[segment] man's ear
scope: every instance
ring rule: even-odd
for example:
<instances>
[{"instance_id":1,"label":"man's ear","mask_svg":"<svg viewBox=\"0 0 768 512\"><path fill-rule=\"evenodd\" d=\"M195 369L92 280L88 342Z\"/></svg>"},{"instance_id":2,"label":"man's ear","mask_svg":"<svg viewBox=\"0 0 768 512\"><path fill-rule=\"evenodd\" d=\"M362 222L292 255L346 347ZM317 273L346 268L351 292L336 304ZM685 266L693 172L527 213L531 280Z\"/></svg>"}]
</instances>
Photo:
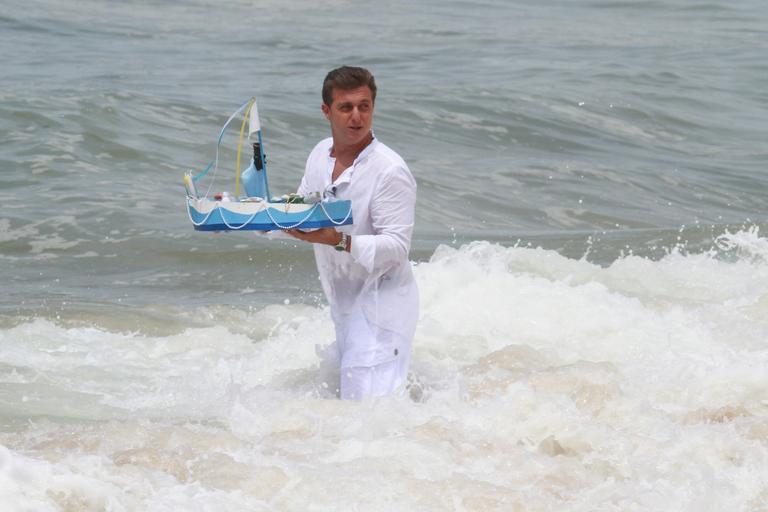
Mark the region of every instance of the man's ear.
<instances>
[{"instance_id":1,"label":"man's ear","mask_svg":"<svg viewBox=\"0 0 768 512\"><path fill-rule=\"evenodd\" d=\"M321 105L321 109L326 118L329 119L330 113L330 106L324 103L322 104Z\"/></svg>"}]
</instances>

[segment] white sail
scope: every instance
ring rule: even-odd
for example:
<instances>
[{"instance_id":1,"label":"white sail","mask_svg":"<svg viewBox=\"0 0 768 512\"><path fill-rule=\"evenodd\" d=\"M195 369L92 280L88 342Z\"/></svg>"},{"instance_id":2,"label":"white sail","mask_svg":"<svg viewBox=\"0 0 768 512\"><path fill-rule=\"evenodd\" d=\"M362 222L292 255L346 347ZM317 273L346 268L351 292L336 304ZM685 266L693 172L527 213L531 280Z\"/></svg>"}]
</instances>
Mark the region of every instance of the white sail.
<instances>
[{"instance_id":1,"label":"white sail","mask_svg":"<svg viewBox=\"0 0 768 512\"><path fill-rule=\"evenodd\" d=\"M258 142L258 134L260 131L260 124L258 112L257 103L255 99L250 111L249 122L249 140L252 142Z\"/></svg>"}]
</instances>

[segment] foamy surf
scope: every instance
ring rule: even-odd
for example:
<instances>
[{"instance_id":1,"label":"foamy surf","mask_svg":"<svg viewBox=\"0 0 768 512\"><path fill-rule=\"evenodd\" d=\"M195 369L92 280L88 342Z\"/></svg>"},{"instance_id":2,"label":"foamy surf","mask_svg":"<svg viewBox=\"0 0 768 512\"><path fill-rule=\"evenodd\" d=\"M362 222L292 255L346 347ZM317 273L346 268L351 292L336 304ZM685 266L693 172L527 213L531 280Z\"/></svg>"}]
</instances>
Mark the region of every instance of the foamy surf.
<instances>
[{"instance_id":1,"label":"foamy surf","mask_svg":"<svg viewBox=\"0 0 768 512\"><path fill-rule=\"evenodd\" d=\"M745 510L762 510L768 496L768 381L765 370L768 364L768 270L765 240L756 229L723 235L711 252L690 255L675 250L657 262L629 255L606 267L564 257L552 251L475 242L458 248L441 246L429 261L415 266L424 310L415 341L411 381L406 394L355 405L334 400L337 374L316 355L334 336L326 309L281 303L256 311L210 309L210 323L154 335L35 319L0 330L2 382L0 404L5 424L0 441L0 500L9 511L400 510Z\"/></svg>"}]
</instances>

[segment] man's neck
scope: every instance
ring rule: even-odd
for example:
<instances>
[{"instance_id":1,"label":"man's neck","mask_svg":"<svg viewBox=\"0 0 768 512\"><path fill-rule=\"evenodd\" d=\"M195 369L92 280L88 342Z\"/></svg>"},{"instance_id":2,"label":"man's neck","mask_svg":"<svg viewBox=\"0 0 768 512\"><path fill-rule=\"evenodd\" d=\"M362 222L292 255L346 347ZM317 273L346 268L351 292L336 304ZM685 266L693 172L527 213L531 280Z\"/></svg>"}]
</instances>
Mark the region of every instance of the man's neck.
<instances>
[{"instance_id":1,"label":"man's neck","mask_svg":"<svg viewBox=\"0 0 768 512\"><path fill-rule=\"evenodd\" d=\"M351 166L352 164L359 155L373 140L372 132L369 132L367 136L360 143L349 146L344 146L339 144L334 140L330 155L346 167Z\"/></svg>"}]
</instances>

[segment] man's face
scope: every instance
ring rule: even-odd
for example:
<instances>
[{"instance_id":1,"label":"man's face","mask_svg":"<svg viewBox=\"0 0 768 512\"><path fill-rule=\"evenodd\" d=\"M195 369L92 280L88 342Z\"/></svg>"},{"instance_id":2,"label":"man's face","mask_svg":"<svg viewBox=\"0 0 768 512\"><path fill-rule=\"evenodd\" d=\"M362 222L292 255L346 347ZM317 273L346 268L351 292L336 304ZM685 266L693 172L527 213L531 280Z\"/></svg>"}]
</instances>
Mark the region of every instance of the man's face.
<instances>
[{"instance_id":1,"label":"man's face","mask_svg":"<svg viewBox=\"0 0 768 512\"><path fill-rule=\"evenodd\" d=\"M346 90L336 88L332 89L332 102L330 106L323 104L321 109L330 123L334 142L342 145L349 146L360 144L366 139L371 129L374 107L371 91L368 86L362 86L356 89Z\"/></svg>"}]
</instances>

